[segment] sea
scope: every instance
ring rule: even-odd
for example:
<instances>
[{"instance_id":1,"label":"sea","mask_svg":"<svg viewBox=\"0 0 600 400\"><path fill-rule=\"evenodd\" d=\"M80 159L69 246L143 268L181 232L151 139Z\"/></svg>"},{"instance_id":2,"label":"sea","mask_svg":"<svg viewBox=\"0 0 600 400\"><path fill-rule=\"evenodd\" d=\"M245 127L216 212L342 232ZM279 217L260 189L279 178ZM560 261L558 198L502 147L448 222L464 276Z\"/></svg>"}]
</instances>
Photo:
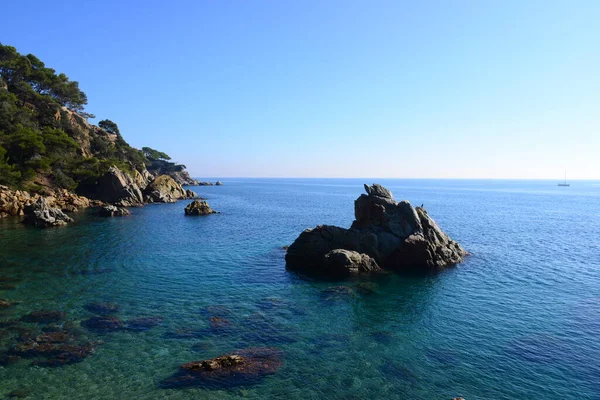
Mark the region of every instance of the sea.
<instances>
[{"instance_id":1,"label":"sea","mask_svg":"<svg viewBox=\"0 0 600 400\"><path fill-rule=\"evenodd\" d=\"M572 181L570 187L560 187L553 181L360 179L255 179L211 178L223 180L224 186L191 187L220 214L186 218L183 210L189 201L133 208L129 217L101 218L94 209L73 212L73 225L42 230L23 226L16 217L0 219L0 298L11 305L0 309L0 399L8 396L41 399L402 399L448 400L459 396L469 400L499 399L600 400L600 181ZM390 189L397 200L407 199L414 205L423 205L439 226L471 253L462 264L436 273L403 275L394 274L348 281L316 281L285 271L285 249L305 229L321 224L349 227L354 218L354 200L364 192L363 184L379 183ZM180 365L258 346L277 349L282 364L276 371L247 380L228 379L219 385L165 386L162 382L177 373ZM95 352L78 357L40 356L35 349L14 355L19 346L39 334L72 331L78 343L93 343ZM100 313L113 315L104 329L93 323ZM97 310L97 303L110 303L113 310Z\"/></svg>"}]
</instances>

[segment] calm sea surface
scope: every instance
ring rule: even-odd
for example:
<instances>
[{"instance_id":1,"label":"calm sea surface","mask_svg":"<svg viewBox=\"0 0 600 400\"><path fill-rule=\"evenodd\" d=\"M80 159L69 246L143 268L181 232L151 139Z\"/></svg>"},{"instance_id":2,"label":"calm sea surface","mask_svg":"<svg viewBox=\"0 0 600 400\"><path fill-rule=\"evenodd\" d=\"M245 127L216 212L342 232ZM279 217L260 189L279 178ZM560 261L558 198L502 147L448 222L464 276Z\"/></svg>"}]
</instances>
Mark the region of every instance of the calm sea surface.
<instances>
[{"instance_id":1,"label":"calm sea surface","mask_svg":"<svg viewBox=\"0 0 600 400\"><path fill-rule=\"evenodd\" d=\"M288 399L448 399L457 396L474 399L600 399L600 182L572 182L572 187L559 187L552 181L377 180L392 190L396 198L424 206L441 227L473 254L463 264L432 276L391 276L368 282L310 282L285 271L283 246L291 243L303 229L324 223L348 227L353 219L353 202L363 191L364 180L224 179L224 187L192 187L222 214L205 217L184 217L184 202L133 209L130 217L104 219L87 212L75 213L76 223L67 227L43 230L25 228L15 219L0 219L0 299L19 302L16 307L0 310L0 341L3 352L15 343L15 332L42 329L44 324L12 322L37 309L65 311L66 324L92 340L104 340L95 353L79 363L54 368L35 366L27 358L0 367L0 398L17 389L35 399L159 399L283 398ZM194 388L160 389L159 382L173 374L181 363L214 357L241 348L265 346L281 348L285 364L275 373L252 385L220 389ZM161 316L162 324L144 331L89 332L79 324L94 315L83 307L90 302L113 302L121 307L115 315L124 321L140 317ZM229 329L211 329L209 319L212 315L227 319ZM327 289L341 284L350 288L351 292Z\"/></svg>"}]
</instances>

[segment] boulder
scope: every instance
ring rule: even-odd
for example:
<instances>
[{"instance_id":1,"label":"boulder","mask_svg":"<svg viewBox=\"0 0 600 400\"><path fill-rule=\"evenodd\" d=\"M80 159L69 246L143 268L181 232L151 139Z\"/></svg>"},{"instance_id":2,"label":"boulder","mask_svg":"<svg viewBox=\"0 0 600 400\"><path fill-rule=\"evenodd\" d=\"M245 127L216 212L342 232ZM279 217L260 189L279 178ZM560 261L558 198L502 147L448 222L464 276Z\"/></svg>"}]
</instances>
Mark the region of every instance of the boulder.
<instances>
[{"instance_id":1,"label":"boulder","mask_svg":"<svg viewBox=\"0 0 600 400\"><path fill-rule=\"evenodd\" d=\"M380 271L381 269L375 260L366 254L362 254L355 251L351 251L342 249L336 249L327 253L324 257L323 268L326 275L333 276L346 277L352 275L357 275L363 273L371 273Z\"/></svg>"},{"instance_id":2,"label":"boulder","mask_svg":"<svg viewBox=\"0 0 600 400\"><path fill-rule=\"evenodd\" d=\"M206 201L200 200L195 200L184 208L185 215L196 216L200 216L204 215L215 214L217 211L212 210Z\"/></svg>"},{"instance_id":3,"label":"boulder","mask_svg":"<svg viewBox=\"0 0 600 400\"><path fill-rule=\"evenodd\" d=\"M162 388L175 388L195 386L209 388L227 388L258 383L266 375L275 373L283 364L280 350L270 347L260 347L240 350L211 359L191 362L181 365L178 373L160 383Z\"/></svg>"},{"instance_id":4,"label":"boulder","mask_svg":"<svg viewBox=\"0 0 600 400\"><path fill-rule=\"evenodd\" d=\"M173 178L167 175L160 175L151 182L146 188L144 192L145 200L149 203L157 202L164 203L172 203L178 200L187 198L186 192L181 185L176 182Z\"/></svg>"},{"instance_id":5,"label":"boulder","mask_svg":"<svg viewBox=\"0 0 600 400\"><path fill-rule=\"evenodd\" d=\"M102 207L101 207L99 211L99 215L104 217L125 216L130 214L129 210L123 207L119 207L112 205L107 205Z\"/></svg>"},{"instance_id":6,"label":"boulder","mask_svg":"<svg viewBox=\"0 0 600 400\"><path fill-rule=\"evenodd\" d=\"M45 227L66 225L68 223L73 222L73 219L67 216L64 212L57 208L51 208L48 204L47 200L43 197L39 197L37 201L24 207L25 218L23 222L38 227Z\"/></svg>"},{"instance_id":7,"label":"boulder","mask_svg":"<svg viewBox=\"0 0 600 400\"><path fill-rule=\"evenodd\" d=\"M379 267L395 270L406 270L410 269L425 270L438 269L461 262L468 253L456 242L443 232L422 206L414 208L408 201L397 202L390 191L381 185L375 184L371 186L365 185L366 194L361 195L355 202L355 220L349 229L332 226L322 225L304 231L288 249L286 255L286 267L290 270L316 275L353 275L354 271L365 272L379 271Z\"/></svg>"},{"instance_id":8,"label":"boulder","mask_svg":"<svg viewBox=\"0 0 600 400\"><path fill-rule=\"evenodd\" d=\"M189 189L187 189L186 192L186 197L187 199L191 199L198 198L198 195L196 193Z\"/></svg>"},{"instance_id":9,"label":"boulder","mask_svg":"<svg viewBox=\"0 0 600 400\"><path fill-rule=\"evenodd\" d=\"M123 207L142 206L144 202L142 191L135 179L129 174L114 166L111 166L105 175L98 180L97 191L96 197L100 200ZM141 182L140 177L138 177L138 182Z\"/></svg>"},{"instance_id":10,"label":"boulder","mask_svg":"<svg viewBox=\"0 0 600 400\"><path fill-rule=\"evenodd\" d=\"M217 181L215 185L217 186L221 186L224 184L220 181Z\"/></svg>"}]
</instances>

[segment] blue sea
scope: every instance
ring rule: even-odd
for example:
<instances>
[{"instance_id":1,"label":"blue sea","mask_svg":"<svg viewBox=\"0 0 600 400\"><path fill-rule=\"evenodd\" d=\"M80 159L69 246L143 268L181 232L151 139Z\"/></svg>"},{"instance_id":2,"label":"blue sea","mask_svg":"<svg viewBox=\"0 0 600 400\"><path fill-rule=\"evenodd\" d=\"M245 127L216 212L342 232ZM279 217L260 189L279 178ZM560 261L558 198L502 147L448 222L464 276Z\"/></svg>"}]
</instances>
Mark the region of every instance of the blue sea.
<instances>
[{"instance_id":1,"label":"blue sea","mask_svg":"<svg viewBox=\"0 0 600 400\"><path fill-rule=\"evenodd\" d=\"M0 366L0 396L19 395L34 399L411 399L443 400L461 396L468 400L499 399L600 400L600 182L573 181L570 187L558 187L554 181L375 180L392 190L397 200L406 199L416 205L422 204L443 229L471 253L464 263L433 275L389 275L366 281L323 282L307 280L285 270L284 249L305 229L322 223L349 227L353 219L353 202L364 190L365 179L221 179L225 186L191 187L221 214L186 218L182 210L188 201L132 209L131 217L98 218L91 209L72 214L77 222L67 227L39 230L25 227L15 218L0 219L0 298L17 305L0 310L0 351L9 353L19 335L47 330L49 325L20 319L34 310L64 311L64 319L51 325L56 329L66 326L92 341L102 341L93 354L76 363L50 368L23 357ZM215 357L239 349L268 346L280 349L284 362L277 372L242 386L220 387L162 388L160 382L177 372L182 363ZM114 302L120 309L113 314L123 322L142 317L155 317L156 326L97 333L81 324L96 315L84 307L94 302ZM227 327L211 325L210 317L218 317Z\"/></svg>"}]
</instances>

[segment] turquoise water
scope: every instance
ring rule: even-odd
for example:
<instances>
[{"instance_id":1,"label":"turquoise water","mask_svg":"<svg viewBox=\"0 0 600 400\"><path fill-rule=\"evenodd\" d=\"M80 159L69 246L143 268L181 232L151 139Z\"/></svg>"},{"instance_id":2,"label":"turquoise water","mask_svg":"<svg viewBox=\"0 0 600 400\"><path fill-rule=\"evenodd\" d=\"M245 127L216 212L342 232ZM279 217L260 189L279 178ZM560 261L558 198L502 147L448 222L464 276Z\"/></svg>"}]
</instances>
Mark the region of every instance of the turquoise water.
<instances>
[{"instance_id":1,"label":"turquoise water","mask_svg":"<svg viewBox=\"0 0 600 400\"><path fill-rule=\"evenodd\" d=\"M283 246L291 243L303 229L324 223L348 227L353 219L353 200L362 193L364 180L229 180L221 187L193 187L220 214L196 218L183 216L184 202L133 209L130 217L103 219L86 212L75 213L76 224L63 228L39 230L25 228L14 219L0 220L0 299L20 302L12 308L0 310L0 341L5 351L14 345L17 332L44 329L46 324L12 322L37 309L65 311L64 323L88 341L102 340L94 354L76 363L53 368L36 365L27 358L0 367L0 398L17 389L33 398L226 399L230 398L343 399L387 398L448 399L457 396L474 399L600 399L600 183L575 181L568 189L546 181L477 181L377 180L391 189L397 198L425 205L430 215L473 255L459 266L431 276L388 276L369 282L317 282L303 280L285 271ZM261 346L277 347L283 353L283 367L253 384L236 387L165 389L159 383L175 373L181 363L214 357L238 349ZM124 321L140 317L163 317L158 325L142 331L125 329L103 333L80 327L81 322L95 316L83 307L92 302L113 302L120 307L114 315ZM228 326L211 329L210 316L225 318Z\"/></svg>"}]
</instances>

